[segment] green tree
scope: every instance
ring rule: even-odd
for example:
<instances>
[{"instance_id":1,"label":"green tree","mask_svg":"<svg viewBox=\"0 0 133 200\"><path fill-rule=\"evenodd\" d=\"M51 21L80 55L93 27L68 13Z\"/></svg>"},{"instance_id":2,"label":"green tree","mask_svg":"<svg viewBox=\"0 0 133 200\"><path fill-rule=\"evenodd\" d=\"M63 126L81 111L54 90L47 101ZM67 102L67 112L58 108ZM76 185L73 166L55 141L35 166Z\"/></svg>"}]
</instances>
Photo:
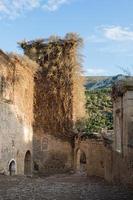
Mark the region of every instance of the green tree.
<instances>
[{"instance_id":1,"label":"green tree","mask_svg":"<svg viewBox=\"0 0 133 200\"><path fill-rule=\"evenodd\" d=\"M87 118L86 122L85 131L87 134L91 134L94 132L100 132L102 128L113 129L113 120L112 107L112 103L110 93L111 95L111 89L100 89L102 90L97 90L91 91L87 90L86 93L86 102Z\"/></svg>"}]
</instances>

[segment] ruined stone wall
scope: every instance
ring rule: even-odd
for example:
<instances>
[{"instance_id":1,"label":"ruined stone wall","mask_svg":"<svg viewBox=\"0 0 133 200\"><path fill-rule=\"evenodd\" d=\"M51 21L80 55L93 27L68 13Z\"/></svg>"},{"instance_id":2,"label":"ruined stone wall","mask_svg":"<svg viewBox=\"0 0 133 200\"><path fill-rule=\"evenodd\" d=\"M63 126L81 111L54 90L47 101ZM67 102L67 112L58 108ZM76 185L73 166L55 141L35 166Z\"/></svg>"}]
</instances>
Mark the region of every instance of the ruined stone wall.
<instances>
[{"instance_id":1,"label":"ruined stone wall","mask_svg":"<svg viewBox=\"0 0 133 200\"><path fill-rule=\"evenodd\" d=\"M104 146L102 141L98 141L94 139L90 139L80 140L77 139L75 142L74 158L75 170L77 170L77 153L78 149L85 153L86 157L86 163L87 175L90 176L95 176L104 177L104 158L105 154L104 150Z\"/></svg>"},{"instance_id":2,"label":"ruined stone wall","mask_svg":"<svg viewBox=\"0 0 133 200\"><path fill-rule=\"evenodd\" d=\"M34 172L37 173L46 175L48 174L61 173L69 171L73 168L73 153L71 143L67 142L69 141L64 141L51 135L46 133L44 135L44 133L43 129L39 128L41 129L38 128L35 133L33 142L34 150Z\"/></svg>"},{"instance_id":3,"label":"ruined stone wall","mask_svg":"<svg viewBox=\"0 0 133 200\"><path fill-rule=\"evenodd\" d=\"M68 79L67 74L68 69L65 70L56 68L55 70L58 76L59 74L58 80L56 76L52 78L48 77L48 75L54 69L50 68L48 74L45 71L42 67L41 73L40 70L35 78L35 85L34 108L34 124L33 128L34 132L33 138L34 162L34 169L36 165L38 169L38 172L43 174L54 173L59 173L64 172L71 168L72 162L71 156L72 152L71 142L72 130L72 124L73 126L72 118L72 114L71 83L67 83ZM48 142L48 149L42 149L42 143L45 142L45 137Z\"/></svg>"},{"instance_id":4,"label":"ruined stone wall","mask_svg":"<svg viewBox=\"0 0 133 200\"><path fill-rule=\"evenodd\" d=\"M113 153L113 175L112 177L114 182L118 182L118 183L120 182L124 184L133 184L133 168L131 160L126 157L124 159L124 156L123 158L121 154L114 152Z\"/></svg>"},{"instance_id":5,"label":"ruined stone wall","mask_svg":"<svg viewBox=\"0 0 133 200\"><path fill-rule=\"evenodd\" d=\"M123 151L123 136L122 138L123 132L123 101L122 97L120 97L116 99L114 104L113 105L113 117L114 125L115 135L115 139L114 143L116 151L121 152Z\"/></svg>"},{"instance_id":6,"label":"ruined stone wall","mask_svg":"<svg viewBox=\"0 0 133 200\"><path fill-rule=\"evenodd\" d=\"M105 177L107 180L125 184L129 184L133 185L133 133L133 81L132 77L127 79L119 82L113 87L113 90L112 95L113 99L114 125L114 130L115 136L114 141L115 147L113 150L109 145L105 147Z\"/></svg>"},{"instance_id":7,"label":"ruined stone wall","mask_svg":"<svg viewBox=\"0 0 133 200\"><path fill-rule=\"evenodd\" d=\"M128 157L123 157L121 153L114 151L108 148L105 148L104 157L105 155L105 179L110 182L114 182L118 183L127 184L133 185L133 164L132 159L133 157L130 158ZM129 155L132 155L133 156L132 151L131 148L130 150L132 153Z\"/></svg>"},{"instance_id":8,"label":"ruined stone wall","mask_svg":"<svg viewBox=\"0 0 133 200\"><path fill-rule=\"evenodd\" d=\"M133 185L133 160L132 162L133 156L133 152L132 148L128 148L128 156L124 158L121 152L115 151L112 148L110 144L106 145L102 142L104 141L100 141L93 139L76 139L75 141L74 156L74 168L77 173L80 169L80 164L78 160L78 150L85 153L86 158L86 162L85 166L86 170L88 176L96 176L105 178L107 181L112 182L126 184Z\"/></svg>"},{"instance_id":9,"label":"ruined stone wall","mask_svg":"<svg viewBox=\"0 0 133 200\"><path fill-rule=\"evenodd\" d=\"M53 40L40 40L25 42L21 43L21 47L24 49L24 53L34 60L39 64L39 69L35 78L35 84L34 107L34 134L33 139L34 143L34 167L36 172L36 168L40 173L46 173L66 171L71 169L73 164L72 154L73 146L72 147L74 134L73 133L73 126L79 112L80 114L79 119L83 110L84 114L84 106L82 107L81 99L83 99L79 97L83 95L80 88L84 89L83 86L79 79L81 75L78 71L79 64L77 61L77 51L79 44L78 38L74 37L69 38L67 37L63 39L56 38ZM42 143L48 143L43 151ZM79 93L76 97L76 90ZM79 100L75 101L74 97ZM77 85L76 82L76 78L77 80ZM78 103L80 100L80 104Z\"/></svg>"},{"instance_id":10,"label":"ruined stone wall","mask_svg":"<svg viewBox=\"0 0 133 200\"><path fill-rule=\"evenodd\" d=\"M33 131L32 127L33 117L33 76L32 78L33 73L28 69L28 64L26 60L23 64L22 60L17 57L11 57L7 55L2 52L0 56L0 76L2 80L0 86L1 90L0 101L0 144L0 173L9 174L9 167L10 163L14 160L15 164L15 174L24 174L24 163L25 155L28 150L32 153L32 143Z\"/></svg>"},{"instance_id":11,"label":"ruined stone wall","mask_svg":"<svg viewBox=\"0 0 133 200\"><path fill-rule=\"evenodd\" d=\"M113 180L113 152L111 148L105 147L104 150L104 177L107 181L112 182Z\"/></svg>"},{"instance_id":12,"label":"ruined stone wall","mask_svg":"<svg viewBox=\"0 0 133 200\"><path fill-rule=\"evenodd\" d=\"M123 99L123 151L124 157L128 157L129 153L129 148L133 149L133 88L132 91L128 91L124 94Z\"/></svg>"}]
</instances>

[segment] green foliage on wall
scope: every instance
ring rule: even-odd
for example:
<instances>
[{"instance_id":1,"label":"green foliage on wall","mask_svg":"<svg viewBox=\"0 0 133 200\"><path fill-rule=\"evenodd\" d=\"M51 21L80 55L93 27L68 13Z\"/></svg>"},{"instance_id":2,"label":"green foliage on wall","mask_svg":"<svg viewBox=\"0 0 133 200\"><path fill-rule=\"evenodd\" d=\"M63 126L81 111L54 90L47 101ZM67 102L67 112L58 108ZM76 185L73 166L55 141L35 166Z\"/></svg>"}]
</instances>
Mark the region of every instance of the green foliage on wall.
<instances>
[{"instance_id":1,"label":"green foliage on wall","mask_svg":"<svg viewBox=\"0 0 133 200\"><path fill-rule=\"evenodd\" d=\"M87 90L86 93L86 108L87 112L86 127L86 133L100 132L102 128L113 129L113 117L112 108L111 93L111 89L103 89L99 90L95 90L91 91Z\"/></svg>"},{"instance_id":2,"label":"green foliage on wall","mask_svg":"<svg viewBox=\"0 0 133 200\"><path fill-rule=\"evenodd\" d=\"M93 138L93 133L100 133L102 129L107 128L105 129L112 130L113 128L113 107L111 97L111 88L104 88L106 89L94 90L88 90L85 92L86 96L86 118L84 118L80 120L77 121L75 125L75 132L78 134L92 136Z\"/></svg>"}]
</instances>

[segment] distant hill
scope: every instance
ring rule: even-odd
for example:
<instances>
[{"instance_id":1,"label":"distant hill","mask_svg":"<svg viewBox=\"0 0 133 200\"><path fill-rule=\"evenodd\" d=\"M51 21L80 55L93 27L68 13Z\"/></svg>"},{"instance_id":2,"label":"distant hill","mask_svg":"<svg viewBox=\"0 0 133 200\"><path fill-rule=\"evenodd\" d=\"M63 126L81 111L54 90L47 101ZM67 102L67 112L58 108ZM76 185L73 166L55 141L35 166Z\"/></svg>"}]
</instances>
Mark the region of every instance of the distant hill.
<instances>
[{"instance_id":1,"label":"distant hill","mask_svg":"<svg viewBox=\"0 0 133 200\"><path fill-rule=\"evenodd\" d=\"M101 89L112 87L112 85L118 81L126 78L126 76L119 74L120 75L112 76L87 76L86 79L86 83L85 85L86 89L92 90L96 90Z\"/></svg>"}]
</instances>

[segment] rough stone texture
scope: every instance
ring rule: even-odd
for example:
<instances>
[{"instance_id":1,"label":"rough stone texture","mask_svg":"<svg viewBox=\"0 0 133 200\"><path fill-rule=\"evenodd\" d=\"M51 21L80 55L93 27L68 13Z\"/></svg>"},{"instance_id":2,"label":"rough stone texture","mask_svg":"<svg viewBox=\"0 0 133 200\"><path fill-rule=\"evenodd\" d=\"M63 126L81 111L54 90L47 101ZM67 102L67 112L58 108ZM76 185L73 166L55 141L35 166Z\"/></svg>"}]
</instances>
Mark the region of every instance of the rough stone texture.
<instances>
[{"instance_id":1,"label":"rough stone texture","mask_svg":"<svg viewBox=\"0 0 133 200\"><path fill-rule=\"evenodd\" d=\"M74 145L74 135L73 128L74 122L78 117L82 113L83 104L81 103L79 107L81 112L76 112L79 104L75 106L77 95L73 92L78 90L71 75L71 69L68 70L68 63L66 62L62 62L61 66L57 66L54 70L53 60L51 63L50 55L56 57L59 52L54 53L53 48L49 56L43 54L44 68L40 65L38 73L34 76L35 71L32 67L31 61L27 60L24 61L22 58L15 56L10 56L0 51L0 136L0 173L5 174L9 174L10 168L12 168L12 174L24 174L26 169L28 170L25 174L29 175L33 160L35 173L42 174L61 173L69 171L73 168L80 170L81 164L80 160L82 156L82 169L87 171L87 176L94 176L105 177L106 180L133 185L133 100L133 80L131 79L128 81L121 83L114 87L113 93L114 107L114 132L115 136L114 143L107 143L108 137L104 143L102 140L86 139L76 139ZM49 73L45 73L52 69L53 76L56 70L56 79L49 77ZM69 61L72 66L73 60L73 54L69 55L69 50L66 55L71 59ZM61 54L64 61L64 47L61 42ZM47 64L44 56L48 58L49 66L47 70L46 69ZM66 45L66 41L63 41L63 45ZM54 49L58 50L58 48L54 45ZM64 65L66 70L64 75ZM61 89L63 83L63 91ZM36 180L32 182L36 184ZM49 88L52 91L49 93ZM81 101L82 97L78 99ZM69 48L69 42L67 44ZM47 48L47 43L45 47Z\"/></svg>"},{"instance_id":2,"label":"rough stone texture","mask_svg":"<svg viewBox=\"0 0 133 200\"><path fill-rule=\"evenodd\" d=\"M104 158L104 177L107 181L112 182L113 180L113 174L112 172L113 168L112 170L113 162L113 158L112 149L105 147Z\"/></svg>"},{"instance_id":3,"label":"rough stone texture","mask_svg":"<svg viewBox=\"0 0 133 200\"><path fill-rule=\"evenodd\" d=\"M125 183L132 184L133 184L133 78L126 79L128 80L118 82L117 85L114 86L112 95L113 97L113 102L114 124L114 135L115 133L114 147L113 149L109 148L110 147L105 148L105 178L112 181Z\"/></svg>"},{"instance_id":4,"label":"rough stone texture","mask_svg":"<svg viewBox=\"0 0 133 200\"><path fill-rule=\"evenodd\" d=\"M73 164L73 149L72 144L74 135L73 132L73 126L75 121L81 118L85 115L84 103L85 97L83 84L79 67L78 58L78 48L79 44L78 39L74 37L74 39L57 39L56 41L46 40L24 42L20 45L24 49L24 53L31 59L35 60L39 65L39 69L36 75L35 80L34 110L34 124L33 128L34 132L33 137L33 145L34 169L43 174L52 173L63 172L67 171L71 169Z\"/></svg>"},{"instance_id":5,"label":"rough stone texture","mask_svg":"<svg viewBox=\"0 0 133 200\"><path fill-rule=\"evenodd\" d=\"M81 75L80 62L78 58L79 52L78 50L80 45L80 38L73 34L67 34L65 38L62 39L58 38L53 39L51 38L42 40L38 40L25 42L25 41L20 44L24 51L24 54L28 56L31 59L36 61L39 65L39 69L36 75L35 80L35 94L34 115L35 119L34 126L35 133L38 128L43 130L44 134L49 134L57 137L61 139L71 140L73 136L73 121L80 119L85 116L85 107L84 109L85 98L83 82Z\"/></svg>"},{"instance_id":6,"label":"rough stone texture","mask_svg":"<svg viewBox=\"0 0 133 200\"><path fill-rule=\"evenodd\" d=\"M68 170L72 169L73 158L72 145L67 141L63 141L58 138L53 137L52 135L44 134L43 130L40 129L40 131L38 130L34 136L33 142L34 150L34 169L36 173L37 171L42 174L49 174L60 173L68 171Z\"/></svg>"},{"instance_id":7,"label":"rough stone texture","mask_svg":"<svg viewBox=\"0 0 133 200\"><path fill-rule=\"evenodd\" d=\"M108 200L106 199L113 200L132 200L133 198L133 193L132 189L119 185L120 186L116 185L109 184L105 181L103 179L92 177L93 178L88 178L75 175L70 176L68 175L60 175L56 176L52 176L47 178L36 178L14 177L0 177L0 199L3 200L38 200L63 200L61 199L68 200Z\"/></svg>"},{"instance_id":8,"label":"rough stone texture","mask_svg":"<svg viewBox=\"0 0 133 200\"><path fill-rule=\"evenodd\" d=\"M84 88L79 67L78 53L79 39L76 37L68 38L68 34L63 40L50 41L32 41L22 45L24 49L24 53L39 64L38 66L35 77L33 68L31 66L31 62L28 66L27 63L23 64L18 57L11 57L5 54L1 51L0 57L1 65L0 89L2 94L0 110L1 123L0 136L2 145L1 146L0 157L1 161L0 168L0 172L3 173L9 174L9 167L11 161L15 162L15 170L17 174L24 174L24 165L25 155L28 149L33 156L34 170L35 173L41 173L46 174L50 173L65 172L72 169L73 165L73 140L74 136L73 127L76 120L84 116L85 112L84 105Z\"/></svg>"},{"instance_id":9,"label":"rough stone texture","mask_svg":"<svg viewBox=\"0 0 133 200\"><path fill-rule=\"evenodd\" d=\"M126 79L128 80L118 82L116 86L114 86L112 94L113 98L113 104L114 122L115 141L115 150L120 153L122 153L123 157L127 157L129 154L129 148L132 148L133 146L133 133L132 135L133 127L133 123L132 125L133 119L132 120L133 112L133 80L132 78Z\"/></svg>"},{"instance_id":10,"label":"rough stone texture","mask_svg":"<svg viewBox=\"0 0 133 200\"><path fill-rule=\"evenodd\" d=\"M104 177L104 146L102 141L98 141L94 139L78 140L78 138L75 142L74 159L75 169L79 168L79 166L77 166L81 163L77 163L78 161L77 157L77 153L78 149L79 149L85 153L86 157L86 161L87 175L90 176L95 176Z\"/></svg>"},{"instance_id":11,"label":"rough stone texture","mask_svg":"<svg viewBox=\"0 0 133 200\"><path fill-rule=\"evenodd\" d=\"M80 138L75 140L74 160L75 170L79 170L81 165L80 160L80 154L79 150L85 153L86 157L86 164L87 174L90 176L94 175L103 177L110 182L114 182L133 185L133 127L133 79L127 79L126 81L117 83L117 84L113 89L113 103L114 125L114 133L113 137L107 137L103 137L102 141L91 139L82 139ZM115 140L112 144L112 138Z\"/></svg>"},{"instance_id":12,"label":"rough stone texture","mask_svg":"<svg viewBox=\"0 0 133 200\"><path fill-rule=\"evenodd\" d=\"M115 151L113 151L110 149L105 148L105 179L109 181L110 182L114 182L126 184L133 185L133 172L132 168L133 168L131 160L133 159L131 158L130 160L127 156L125 159L121 154Z\"/></svg>"},{"instance_id":13,"label":"rough stone texture","mask_svg":"<svg viewBox=\"0 0 133 200\"><path fill-rule=\"evenodd\" d=\"M14 57L14 61L12 61L10 57L2 52L0 52L0 77L1 81L0 86L1 90L0 97L0 173L9 174L9 166L12 160L15 162L15 174L24 174L24 161L25 155L28 150L32 153L32 141L33 131L32 127L33 117L33 76L32 78L33 73L28 68L28 62L27 66L23 66L20 60Z\"/></svg>"}]
</instances>

